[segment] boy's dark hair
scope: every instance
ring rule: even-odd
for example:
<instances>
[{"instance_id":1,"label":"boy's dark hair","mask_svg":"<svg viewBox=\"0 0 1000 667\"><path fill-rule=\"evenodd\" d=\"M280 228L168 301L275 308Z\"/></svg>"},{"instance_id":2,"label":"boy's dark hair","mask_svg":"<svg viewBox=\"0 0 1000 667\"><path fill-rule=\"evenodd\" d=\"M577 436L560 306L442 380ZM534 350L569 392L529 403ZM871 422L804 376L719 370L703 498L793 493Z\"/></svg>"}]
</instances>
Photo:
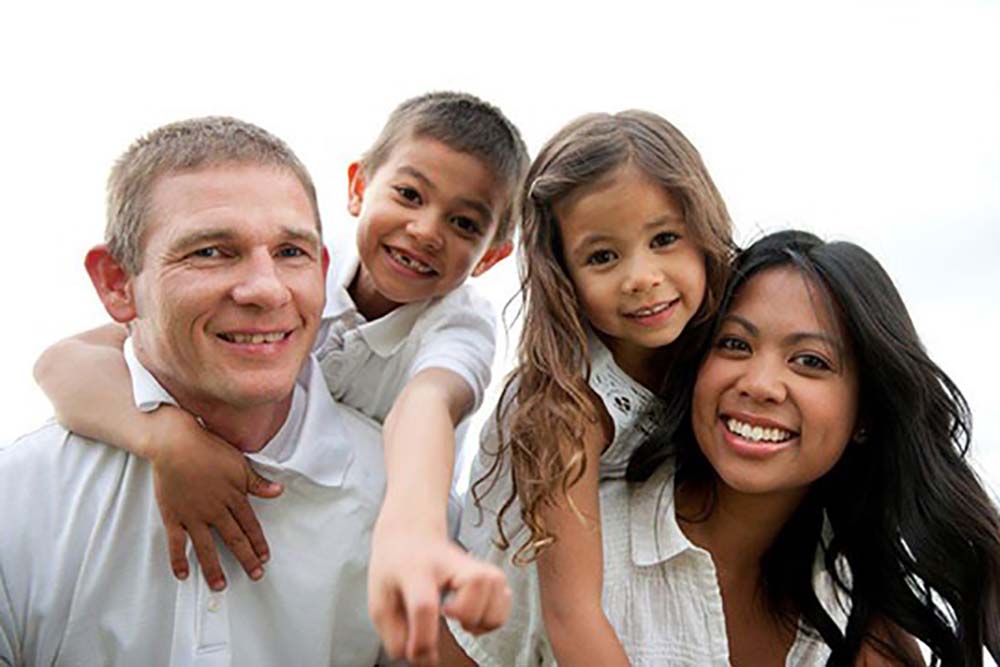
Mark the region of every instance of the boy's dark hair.
<instances>
[{"instance_id":1,"label":"boy's dark hair","mask_svg":"<svg viewBox=\"0 0 1000 667\"><path fill-rule=\"evenodd\" d=\"M467 93L440 91L426 94L406 100L394 109L377 139L361 159L366 175L370 178L386 161L399 142L407 138L426 137L439 141L453 150L471 155L484 162L503 184L509 194L493 237L493 246L511 238L515 226L513 216L529 161L527 150L518 130L497 107Z\"/></svg>"}]
</instances>

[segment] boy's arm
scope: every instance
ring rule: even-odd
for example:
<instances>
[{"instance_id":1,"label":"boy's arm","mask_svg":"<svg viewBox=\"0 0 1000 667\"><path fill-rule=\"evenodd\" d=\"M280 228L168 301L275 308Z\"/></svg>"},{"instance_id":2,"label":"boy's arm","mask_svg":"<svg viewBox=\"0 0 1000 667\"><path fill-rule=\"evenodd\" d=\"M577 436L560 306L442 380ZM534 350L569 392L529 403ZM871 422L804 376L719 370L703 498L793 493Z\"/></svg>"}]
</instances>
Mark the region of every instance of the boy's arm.
<instances>
[{"instance_id":1,"label":"boy's arm","mask_svg":"<svg viewBox=\"0 0 1000 667\"><path fill-rule=\"evenodd\" d=\"M628 666L628 658L602 607L603 561L599 498L599 458L607 439L601 428L596 425L583 437L588 460L583 475L567 492L586 524L565 501L544 509L544 519L558 539L539 555L537 565L544 623L557 663L564 666L587 665Z\"/></svg>"},{"instance_id":2,"label":"boy's arm","mask_svg":"<svg viewBox=\"0 0 1000 667\"><path fill-rule=\"evenodd\" d=\"M511 599L502 570L467 555L448 539L446 515L454 460L455 426L473 406L474 394L466 381L454 372L440 368L428 368L418 372L401 391L384 423L383 436L387 478L386 496L374 531L369 576L369 610L390 657L436 661L439 625L439 602L442 592L452 592L442 611L460 621L469 632L484 632L499 626L506 618Z\"/></svg>"},{"instance_id":3,"label":"boy's arm","mask_svg":"<svg viewBox=\"0 0 1000 667\"><path fill-rule=\"evenodd\" d=\"M34 372L36 381L53 404L58 420L73 432L122 448L153 463L157 499L166 530L170 559L175 575L182 579L188 575L185 529L189 534L206 580L216 590L226 585L209 526L214 526L252 579L262 575L261 562L268 558L268 547L261 528L247 500L246 493L272 498L281 492L281 488L256 474L239 451L199 426L193 415L167 404L147 414L136 407L130 390L131 378L121 350L127 335L124 326L109 324L60 341L46 350L35 364Z\"/></svg>"}]
</instances>

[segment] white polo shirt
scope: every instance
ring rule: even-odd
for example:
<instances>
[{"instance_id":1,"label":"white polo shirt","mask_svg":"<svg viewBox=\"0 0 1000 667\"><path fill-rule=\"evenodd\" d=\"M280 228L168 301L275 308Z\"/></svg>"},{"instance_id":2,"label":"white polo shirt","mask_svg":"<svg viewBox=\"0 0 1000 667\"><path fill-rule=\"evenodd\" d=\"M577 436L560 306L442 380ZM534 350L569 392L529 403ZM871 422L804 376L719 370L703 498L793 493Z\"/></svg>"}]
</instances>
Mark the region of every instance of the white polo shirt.
<instances>
[{"instance_id":1,"label":"white polo shirt","mask_svg":"<svg viewBox=\"0 0 1000 667\"><path fill-rule=\"evenodd\" d=\"M191 574L181 583L172 576L154 490L151 465L127 452L68 433L54 421L0 451L0 506L4 509L0 555L0 664L7 665L373 665L378 658L380 641L367 615L366 575L371 530L383 497L385 481L379 427L369 419L332 401L312 358L298 378L288 419L272 440L251 458L261 473L284 484L283 496L272 500L249 499L271 544L272 557L261 582L251 582L227 548L219 549L229 588L220 594L209 591L190 548ZM143 410L174 401L140 364L126 345L136 402Z\"/></svg>"},{"instance_id":2,"label":"white polo shirt","mask_svg":"<svg viewBox=\"0 0 1000 667\"><path fill-rule=\"evenodd\" d=\"M477 293L471 285L464 284L443 296L401 306L380 318L368 322L359 312L348 290L358 271L360 264L355 244L346 244L332 258L327 278L327 300L315 351L331 394L334 399L356 409L382 424L405 385L420 371L430 368L441 368L454 372L466 381L474 395L473 411L480 406L490 379L496 339L496 320L492 304ZM453 487L449 497L448 523L451 536L457 534L463 498ZM468 418L456 428L456 447L453 480L457 480L463 464Z\"/></svg>"}]
</instances>

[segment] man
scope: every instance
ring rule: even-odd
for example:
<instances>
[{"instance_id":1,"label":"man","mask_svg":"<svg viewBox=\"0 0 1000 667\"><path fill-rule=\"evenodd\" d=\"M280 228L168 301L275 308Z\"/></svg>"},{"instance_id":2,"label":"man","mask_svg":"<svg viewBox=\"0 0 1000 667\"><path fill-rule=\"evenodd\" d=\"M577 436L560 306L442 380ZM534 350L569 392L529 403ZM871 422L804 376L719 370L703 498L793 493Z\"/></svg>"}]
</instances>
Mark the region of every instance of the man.
<instances>
[{"instance_id":1,"label":"man","mask_svg":"<svg viewBox=\"0 0 1000 667\"><path fill-rule=\"evenodd\" d=\"M370 534L385 488L378 428L364 417L332 401L310 354L321 316L328 256L322 244L315 192L308 173L287 146L259 128L228 118L206 118L167 125L134 144L117 163L109 181L108 242L88 252L86 267L108 313L131 330L125 350L136 406L145 410L172 403L198 416L204 426L245 452L259 470L284 486L282 498L253 505L274 549L263 580L244 577L231 553L222 554L231 577L224 591L211 590L200 575L173 579L156 501L151 464L134 454L71 434L53 422L0 451L0 502L5 514L0 559L0 664L243 665L311 664L370 665L378 659L379 639L367 615L365 582Z\"/></svg>"}]
</instances>

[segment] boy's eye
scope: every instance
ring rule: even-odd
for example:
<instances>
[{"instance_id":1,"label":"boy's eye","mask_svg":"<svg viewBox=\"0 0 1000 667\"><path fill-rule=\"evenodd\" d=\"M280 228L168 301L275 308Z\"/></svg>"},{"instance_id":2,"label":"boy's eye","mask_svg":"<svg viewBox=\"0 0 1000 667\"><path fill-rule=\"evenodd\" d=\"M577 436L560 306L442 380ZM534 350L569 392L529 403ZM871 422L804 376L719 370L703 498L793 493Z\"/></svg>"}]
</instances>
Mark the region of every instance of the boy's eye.
<instances>
[{"instance_id":1,"label":"boy's eye","mask_svg":"<svg viewBox=\"0 0 1000 667\"><path fill-rule=\"evenodd\" d=\"M803 353L794 357L792 361L798 365L809 369L818 371L823 370L832 370L832 365L819 355L810 353Z\"/></svg>"},{"instance_id":2,"label":"boy's eye","mask_svg":"<svg viewBox=\"0 0 1000 667\"><path fill-rule=\"evenodd\" d=\"M601 265L606 264L612 261L616 258L616 254L610 250L602 249L594 252L589 255L586 260L586 265Z\"/></svg>"},{"instance_id":3,"label":"boy's eye","mask_svg":"<svg viewBox=\"0 0 1000 667\"><path fill-rule=\"evenodd\" d=\"M407 186L395 186L394 188L396 191L402 198L411 203L417 204L421 203L421 197L418 191L414 188Z\"/></svg>"},{"instance_id":4,"label":"boy's eye","mask_svg":"<svg viewBox=\"0 0 1000 667\"><path fill-rule=\"evenodd\" d=\"M666 247L675 243L680 239L679 235L673 232L660 232L654 236L650 244L652 248Z\"/></svg>"},{"instance_id":5,"label":"boy's eye","mask_svg":"<svg viewBox=\"0 0 1000 667\"><path fill-rule=\"evenodd\" d=\"M451 219L452 224L461 231L473 235L478 235L481 233L479 225L473 219L463 216L456 216Z\"/></svg>"}]
</instances>

